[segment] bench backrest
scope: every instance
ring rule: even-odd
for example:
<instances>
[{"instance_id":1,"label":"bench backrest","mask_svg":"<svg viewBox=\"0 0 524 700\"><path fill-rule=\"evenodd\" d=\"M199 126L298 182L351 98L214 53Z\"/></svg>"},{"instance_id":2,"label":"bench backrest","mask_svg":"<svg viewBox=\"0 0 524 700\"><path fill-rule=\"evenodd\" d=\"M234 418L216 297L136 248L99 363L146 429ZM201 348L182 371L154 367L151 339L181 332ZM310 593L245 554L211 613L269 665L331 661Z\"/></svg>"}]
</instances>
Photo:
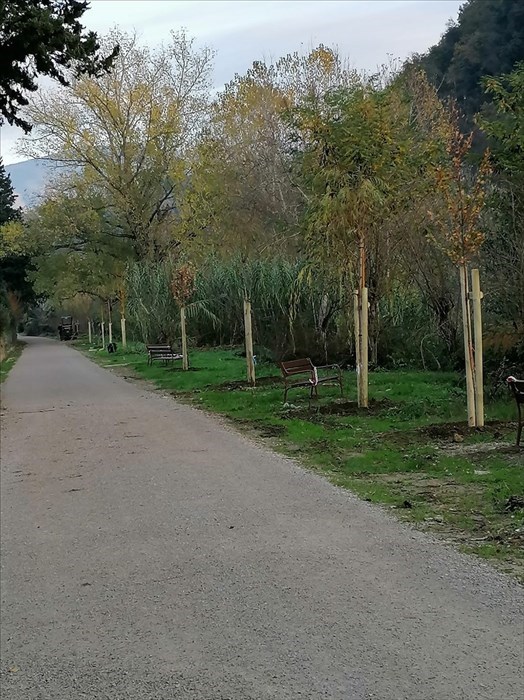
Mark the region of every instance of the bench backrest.
<instances>
[{"instance_id":1,"label":"bench backrest","mask_svg":"<svg viewBox=\"0 0 524 700\"><path fill-rule=\"evenodd\" d=\"M310 358L301 359L284 362L279 363L282 373L284 377L307 373L311 374L315 369L313 364Z\"/></svg>"},{"instance_id":2,"label":"bench backrest","mask_svg":"<svg viewBox=\"0 0 524 700\"><path fill-rule=\"evenodd\" d=\"M515 397L517 403L524 403L524 380L518 380L513 377L509 377L506 381L507 381L509 387Z\"/></svg>"},{"instance_id":3,"label":"bench backrest","mask_svg":"<svg viewBox=\"0 0 524 700\"><path fill-rule=\"evenodd\" d=\"M146 346L147 348L147 352L150 354L159 354L167 352L171 354L172 350L171 346L167 344L162 344L164 345L150 345Z\"/></svg>"}]
</instances>

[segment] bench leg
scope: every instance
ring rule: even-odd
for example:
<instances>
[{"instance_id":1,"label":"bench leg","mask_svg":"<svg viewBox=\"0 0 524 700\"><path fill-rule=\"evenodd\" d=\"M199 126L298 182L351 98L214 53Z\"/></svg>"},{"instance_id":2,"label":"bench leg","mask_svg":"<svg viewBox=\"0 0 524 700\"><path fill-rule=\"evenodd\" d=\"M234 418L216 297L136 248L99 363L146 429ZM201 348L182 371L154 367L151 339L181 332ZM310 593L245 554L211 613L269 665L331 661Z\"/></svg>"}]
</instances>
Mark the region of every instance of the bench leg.
<instances>
[{"instance_id":1,"label":"bench leg","mask_svg":"<svg viewBox=\"0 0 524 700\"><path fill-rule=\"evenodd\" d=\"M522 418L521 405L517 403L518 409L518 421L517 438L516 442L517 446L520 446L521 434L522 436L523 422Z\"/></svg>"},{"instance_id":2,"label":"bench leg","mask_svg":"<svg viewBox=\"0 0 524 700\"><path fill-rule=\"evenodd\" d=\"M287 398L289 387L286 385L284 393L284 403L288 402L287 401Z\"/></svg>"}]
</instances>

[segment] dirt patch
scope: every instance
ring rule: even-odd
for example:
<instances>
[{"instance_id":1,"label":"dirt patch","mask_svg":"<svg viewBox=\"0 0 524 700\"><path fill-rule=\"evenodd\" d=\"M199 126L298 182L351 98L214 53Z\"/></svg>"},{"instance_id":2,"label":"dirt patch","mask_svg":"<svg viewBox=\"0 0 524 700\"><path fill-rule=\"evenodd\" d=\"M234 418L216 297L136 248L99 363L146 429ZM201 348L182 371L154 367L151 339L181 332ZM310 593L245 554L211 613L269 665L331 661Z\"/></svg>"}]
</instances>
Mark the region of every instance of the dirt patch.
<instances>
[{"instance_id":1,"label":"dirt patch","mask_svg":"<svg viewBox=\"0 0 524 700\"><path fill-rule=\"evenodd\" d=\"M412 432L426 436L433 439L452 439L457 434L461 436L469 436L492 431L494 432L494 437L502 437L503 433L512 428L514 424L510 422L499 420L487 421L484 428L479 428L469 427L466 421L460 422L434 424L422 427Z\"/></svg>"},{"instance_id":2,"label":"dirt patch","mask_svg":"<svg viewBox=\"0 0 524 700\"><path fill-rule=\"evenodd\" d=\"M285 418L302 418L310 419L316 416L354 416L358 415L363 416L377 415L395 405L387 399L375 400L371 400L368 408L359 407L356 401L352 401L344 399L337 399L329 403L323 404L317 404L312 400L310 406L291 406L282 410L281 415Z\"/></svg>"},{"instance_id":3,"label":"dirt patch","mask_svg":"<svg viewBox=\"0 0 524 700\"><path fill-rule=\"evenodd\" d=\"M252 388L250 384L245 380L237 380L233 381L227 381L213 387L215 390L224 391L228 391L248 389ZM271 376L267 377L261 377L256 380L256 387L271 386L282 383L281 377L277 376Z\"/></svg>"},{"instance_id":4,"label":"dirt patch","mask_svg":"<svg viewBox=\"0 0 524 700\"><path fill-rule=\"evenodd\" d=\"M515 423L510 421L495 420L486 422L485 428L469 427L465 421L432 424L405 430L396 430L382 434L383 438L394 445L403 446L410 443L418 443L432 441L442 448L447 449L454 454L470 454L477 451L485 453L489 449L484 449L483 445L492 445L494 450L505 451L509 454L513 452L518 453L507 440L508 437L512 438L512 434L515 429ZM467 437L476 437L480 435L491 436L492 442L488 443L462 444Z\"/></svg>"},{"instance_id":5,"label":"dirt patch","mask_svg":"<svg viewBox=\"0 0 524 700\"><path fill-rule=\"evenodd\" d=\"M440 449L447 454L456 456L465 455L473 457L480 457L488 455L504 455L510 463L520 464L524 465L524 449L513 444L497 442L493 442L469 444L455 443L441 445Z\"/></svg>"},{"instance_id":6,"label":"dirt patch","mask_svg":"<svg viewBox=\"0 0 524 700\"><path fill-rule=\"evenodd\" d=\"M282 436L286 431L286 427L281 425L273 425L265 423L262 420L233 417L230 419L233 424L248 432L250 432L257 437L268 438L273 438Z\"/></svg>"},{"instance_id":7,"label":"dirt patch","mask_svg":"<svg viewBox=\"0 0 524 700\"><path fill-rule=\"evenodd\" d=\"M191 367L191 366L186 370L185 370L180 366L172 366L168 365L164 367L168 373L197 372L201 371L201 368L195 367Z\"/></svg>"}]
</instances>

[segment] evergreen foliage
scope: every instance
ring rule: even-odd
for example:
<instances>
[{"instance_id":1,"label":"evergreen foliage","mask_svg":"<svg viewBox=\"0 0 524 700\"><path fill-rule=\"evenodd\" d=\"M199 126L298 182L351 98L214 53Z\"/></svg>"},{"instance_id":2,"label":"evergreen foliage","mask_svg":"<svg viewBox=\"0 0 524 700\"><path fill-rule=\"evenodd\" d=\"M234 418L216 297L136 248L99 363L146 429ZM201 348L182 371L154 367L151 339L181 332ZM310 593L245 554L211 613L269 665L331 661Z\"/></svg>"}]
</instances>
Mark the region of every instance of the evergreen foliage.
<instances>
[{"instance_id":1,"label":"evergreen foliage","mask_svg":"<svg viewBox=\"0 0 524 700\"><path fill-rule=\"evenodd\" d=\"M27 92L36 92L38 76L49 76L64 85L69 84L71 77L83 73L96 76L109 68L118 51L117 46L106 56L100 53L100 46L95 32L85 32L80 20L90 5L86 0L0 0L0 52L2 59L0 70L0 125L3 117L11 124L21 127L28 133L31 129L31 124L18 114L21 108L29 104Z\"/></svg>"},{"instance_id":2,"label":"evergreen foliage","mask_svg":"<svg viewBox=\"0 0 524 700\"><path fill-rule=\"evenodd\" d=\"M486 76L498 76L512 71L516 62L524 59L524 3L520 0L467 0L461 8L456 22L451 22L439 43L434 46L424 55L417 57L416 61L426 71L431 82L438 88L439 94L442 98L455 98L461 110L471 119L489 99L484 90L481 80Z\"/></svg>"}]
</instances>

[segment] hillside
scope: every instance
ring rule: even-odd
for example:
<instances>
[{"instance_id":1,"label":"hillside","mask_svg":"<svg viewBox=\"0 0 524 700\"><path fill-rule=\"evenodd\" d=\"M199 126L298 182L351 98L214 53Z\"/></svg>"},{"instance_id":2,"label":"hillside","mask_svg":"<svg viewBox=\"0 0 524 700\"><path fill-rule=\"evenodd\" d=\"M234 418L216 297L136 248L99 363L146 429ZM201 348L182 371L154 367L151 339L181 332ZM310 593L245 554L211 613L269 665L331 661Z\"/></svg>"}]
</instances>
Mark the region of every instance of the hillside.
<instances>
[{"instance_id":1,"label":"hillside","mask_svg":"<svg viewBox=\"0 0 524 700\"><path fill-rule=\"evenodd\" d=\"M38 197L42 192L54 166L51 161L43 159L32 159L5 166L5 170L10 175L14 190L18 198L18 202L21 206L26 207L33 206L36 202Z\"/></svg>"},{"instance_id":2,"label":"hillside","mask_svg":"<svg viewBox=\"0 0 524 700\"><path fill-rule=\"evenodd\" d=\"M480 81L483 76L497 76L511 72L516 62L524 59L524 2L520 0L469 0L461 7L457 22L451 23L439 42L425 54L414 59L426 70L431 81L438 87L440 97L455 97L465 114L470 118L481 109L483 104L489 101L482 89Z\"/></svg>"}]
</instances>

